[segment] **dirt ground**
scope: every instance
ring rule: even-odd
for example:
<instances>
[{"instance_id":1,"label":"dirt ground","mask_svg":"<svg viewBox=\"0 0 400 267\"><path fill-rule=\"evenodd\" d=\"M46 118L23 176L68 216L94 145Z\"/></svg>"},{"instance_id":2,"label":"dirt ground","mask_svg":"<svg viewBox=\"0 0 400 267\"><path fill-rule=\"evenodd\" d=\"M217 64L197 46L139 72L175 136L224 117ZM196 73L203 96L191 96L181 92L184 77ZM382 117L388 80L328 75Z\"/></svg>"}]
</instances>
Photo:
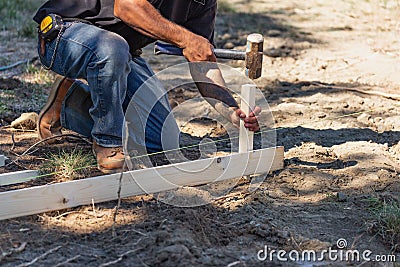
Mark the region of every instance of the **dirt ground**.
<instances>
[{"instance_id":1,"label":"dirt ground","mask_svg":"<svg viewBox=\"0 0 400 267\"><path fill-rule=\"evenodd\" d=\"M345 239L348 244L347 248L362 251L371 250L374 255L396 255L399 264L400 240L381 237L376 231L371 209L371 200L376 199L387 202L400 200L400 108L398 90L400 83L400 1L365 1L346 0L276 1L268 0L250 1L233 0L218 17L216 28L216 43L218 47L243 49L246 36L252 32L261 32L265 35L263 74L256 82L266 98L274 116L277 139L276 143L285 147L285 169L270 174L256 192L248 193L249 178L242 178L236 187L225 197L204 206L192 208L182 208L164 204L151 195L123 199L117 218L116 238L112 234L113 215L116 201L3 221L0 222L0 266L267 266L394 266L388 263L323 261L319 262L261 262L256 254L266 247L276 250L297 251L338 248L338 239ZM43 96L30 104L18 99L16 107L1 114L0 153L12 159L37 141L35 132L23 132L10 129L7 125L22 112L31 111L39 112ZM14 69L0 73L0 97L12 94L32 99L36 89L32 76ZM78 146L90 154L90 145L78 140L71 140L52 147L39 145L33 153L0 170L4 172L38 168L47 154L60 148L72 149ZM35 39L21 39L21 49L15 49L13 33L3 31L0 43L0 52L21 59L35 57ZM154 57L149 47L143 53L156 72L183 61L174 57ZM198 123L186 128L187 133L204 137L216 132L215 128ZM170 95L175 99L187 99L193 96L193 91L176 90ZM1 189L3 191L32 186L28 183ZM223 62L243 70L243 62ZM382 96L378 92L390 94L390 98Z\"/></svg>"}]
</instances>

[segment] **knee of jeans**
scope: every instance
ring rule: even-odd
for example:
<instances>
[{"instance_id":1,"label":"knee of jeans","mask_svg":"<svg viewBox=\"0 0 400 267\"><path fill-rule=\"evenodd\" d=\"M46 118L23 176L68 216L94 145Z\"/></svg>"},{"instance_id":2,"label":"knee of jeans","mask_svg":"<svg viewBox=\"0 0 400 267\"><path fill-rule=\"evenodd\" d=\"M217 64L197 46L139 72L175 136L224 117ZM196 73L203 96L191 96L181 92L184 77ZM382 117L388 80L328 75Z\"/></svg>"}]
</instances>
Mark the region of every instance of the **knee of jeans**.
<instances>
[{"instance_id":1,"label":"knee of jeans","mask_svg":"<svg viewBox=\"0 0 400 267\"><path fill-rule=\"evenodd\" d=\"M130 57L129 46L125 39L118 35L111 32L109 35L103 38L98 42L96 54L97 58L97 64L107 64L113 71L117 70L121 71L124 66L128 72L130 68L129 65Z\"/></svg>"}]
</instances>

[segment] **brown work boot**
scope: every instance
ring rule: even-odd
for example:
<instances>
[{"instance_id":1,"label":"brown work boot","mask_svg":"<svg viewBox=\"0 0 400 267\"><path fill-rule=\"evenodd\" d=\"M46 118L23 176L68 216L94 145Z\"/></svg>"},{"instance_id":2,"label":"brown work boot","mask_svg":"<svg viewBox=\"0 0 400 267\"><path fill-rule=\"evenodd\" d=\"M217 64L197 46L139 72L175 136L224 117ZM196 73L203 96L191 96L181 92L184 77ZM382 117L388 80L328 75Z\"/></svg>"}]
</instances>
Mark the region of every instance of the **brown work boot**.
<instances>
[{"instance_id":1,"label":"brown work boot","mask_svg":"<svg viewBox=\"0 0 400 267\"><path fill-rule=\"evenodd\" d=\"M95 154L97 161L98 169L102 172L106 174L110 174L124 171L124 161L125 159L123 151L122 152L122 147L114 147L110 148L106 147L103 147L99 145L94 141L93 142L93 153Z\"/></svg>"},{"instance_id":2,"label":"brown work boot","mask_svg":"<svg viewBox=\"0 0 400 267\"><path fill-rule=\"evenodd\" d=\"M69 89L72 85L74 81L63 77L59 76L54 83L50 92L47 102L44 107L41 111L39 115L37 125L38 135L40 140L61 134L61 128L60 114L62 106L62 103ZM57 140L52 139L47 141L47 143L53 143Z\"/></svg>"}]
</instances>

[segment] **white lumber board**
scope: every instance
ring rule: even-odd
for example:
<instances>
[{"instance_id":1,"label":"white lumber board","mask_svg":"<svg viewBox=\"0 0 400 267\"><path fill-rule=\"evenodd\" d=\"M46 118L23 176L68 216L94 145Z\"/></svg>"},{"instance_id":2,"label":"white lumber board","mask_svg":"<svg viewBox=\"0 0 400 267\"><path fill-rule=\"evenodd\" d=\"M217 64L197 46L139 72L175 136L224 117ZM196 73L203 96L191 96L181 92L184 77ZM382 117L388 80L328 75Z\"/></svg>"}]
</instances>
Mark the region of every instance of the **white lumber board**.
<instances>
[{"instance_id":1,"label":"white lumber board","mask_svg":"<svg viewBox=\"0 0 400 267\"><path fill-rule=\"evenodd\" d=\"M240 109L244 111L247 117L253 109L254 111L255 105L255 99L256 85L250 84L244 84L241 89L241 104ZM239 140L239 153L243 153L245 152L252 151L253 149L254 132L250 131L245 128L243 119L240 121Z\"/></svg>"},{"instance_id":2,"label":"white lumber board","mask_svg":"<svg viewBox=\"0 0 400 267\"><path fill-rule=\"evenodd\" d=\"M20 171L0 174L0 186L3 186L15 184L26 182L35 179L38 175L38 171L34 170L23 170L25 171Z\"/></svg>"},{"instance_id":3,"label":"white lumber board","mask_svg":"<svg viewBox=\"0 0 400 267\"><path fill-rule=\"evenodd\" d=\"M228 156L205 159L145 169L123 172L121 197L125 197L165 191L185 186L191 186L224 180L257 173L263 173L283 168L283 157L284 151L283 147L278 147L258 150L250 152L233 154ZM51 211L69 208L87 204L103 202L117 199L117 193L119 186L120 173L73 181L34 187L0 193L0 220Z\"/></svg>"},{"instance_id":4,"label":"white lumber board","mask_svg":"<svg viewBox=\"0 0 400 267\"><path fill-rule=\"evenodd\" d=\"M3 167L5 164L5 159L6 159L4 155L0 155L0 167Z\"/></svg>"}]
</instances>

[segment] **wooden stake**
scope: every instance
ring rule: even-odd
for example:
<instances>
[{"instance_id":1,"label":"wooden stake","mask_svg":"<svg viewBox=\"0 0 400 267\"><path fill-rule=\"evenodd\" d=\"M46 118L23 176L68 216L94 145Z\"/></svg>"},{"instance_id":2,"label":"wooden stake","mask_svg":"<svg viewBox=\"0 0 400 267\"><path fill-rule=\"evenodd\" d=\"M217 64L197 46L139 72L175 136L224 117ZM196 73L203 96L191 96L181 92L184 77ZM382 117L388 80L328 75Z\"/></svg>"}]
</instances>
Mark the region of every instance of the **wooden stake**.
<instances>
[{"instance_id":1,"label":"wooden stake","mask_svg":"<svg viewBox=\"0 0 400 267\"><path fill-rule=\"evenodd\" d=\"M215 182L251 174L268 172L283 168L284 151L283 147L276 147L222 157L218 157L187 162L145 169L136 170L122 173L121 197L126 197L160 192L178 188L182 186L191 186ZM51 211L69 208L92 203L92 199L96 203L118 199L119 182L121 174L117 174L107 175L79 180L34 187L0 193L0 220Z\"/></svg>"},{"instance_id":2,"label":"wooden stake","mask_svg":"<svg viewBox=\"0 0 400 267\"><path fill-rule=\"evenodd\" d=\"M244 84L241 89L241 104L240 108L244 111L247 116L252 112L255 106L255 99L256 85L250 84ZM244 126L244 121L242 120L240 121L239 144L239 153L243 153L248 152L253 150L253 146L254 132L247 130Z\"/></svg>"}]
</instances>

